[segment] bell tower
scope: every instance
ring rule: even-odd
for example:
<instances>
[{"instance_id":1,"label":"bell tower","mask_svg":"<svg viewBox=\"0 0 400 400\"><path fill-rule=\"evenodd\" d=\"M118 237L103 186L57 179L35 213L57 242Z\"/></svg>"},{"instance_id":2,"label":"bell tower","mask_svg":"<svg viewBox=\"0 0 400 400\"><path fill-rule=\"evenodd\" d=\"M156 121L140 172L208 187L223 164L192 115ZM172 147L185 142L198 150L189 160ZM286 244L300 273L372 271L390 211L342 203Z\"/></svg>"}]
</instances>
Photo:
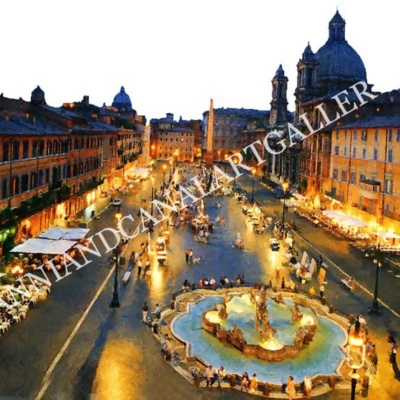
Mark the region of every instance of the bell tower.
<instances>
[{"instance_id":1,"label":"bell tower","mask_svg":"<svg viewBox=\"0 0 400 400\"><path fill-rule=\"evenodd\" d=\"M272 80L272 95L271 108L269 120L269 125L273 125L286 122L287 106L288 105L287 98L287 85L288 79L285 75L281 64Z\"/></svg>"}]
</instances>

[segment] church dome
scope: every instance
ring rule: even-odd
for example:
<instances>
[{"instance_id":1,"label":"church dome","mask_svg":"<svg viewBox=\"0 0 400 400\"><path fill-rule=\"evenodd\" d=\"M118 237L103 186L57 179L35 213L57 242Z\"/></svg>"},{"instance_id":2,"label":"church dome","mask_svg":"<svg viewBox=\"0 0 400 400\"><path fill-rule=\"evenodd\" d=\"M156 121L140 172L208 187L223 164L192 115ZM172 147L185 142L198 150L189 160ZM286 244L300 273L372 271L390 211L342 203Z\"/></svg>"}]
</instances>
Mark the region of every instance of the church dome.
<instances>
[{"instance_id":1,"label":"church dome","mask_svg":"<svg viewBox=\"0 0 400 400\"><path fill-rule=\"evenodd\" d=\"M347 81L351 82L366 81L366 70L363 61L356 51L349 45L345 39L345 22L337 10L335 15L329 23L329 38L325 45L321 47L315 55L315 57L319 64L318 71L318 81L324 80Z\"/></svg>"},{"instance_id":2,"label":"church dome","mask_svg":"<svg viewBox=\"0 0 400 400\"><path fill-rule=\"evenodd\" d=\"M115 96L113 101L112 106L117 108L120 109L131 110L132 108L132 104L129 96L125 91L124 87L122 85L120 92Z\"/></svg>"}]
</instances>

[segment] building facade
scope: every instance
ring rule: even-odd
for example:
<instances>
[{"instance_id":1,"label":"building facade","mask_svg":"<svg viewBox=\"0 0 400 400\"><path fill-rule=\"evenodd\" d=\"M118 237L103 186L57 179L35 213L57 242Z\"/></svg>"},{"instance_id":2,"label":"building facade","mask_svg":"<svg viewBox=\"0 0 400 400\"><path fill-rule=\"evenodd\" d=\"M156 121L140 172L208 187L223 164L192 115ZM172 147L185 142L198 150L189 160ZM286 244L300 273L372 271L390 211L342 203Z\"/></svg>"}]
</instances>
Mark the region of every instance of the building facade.
<instances>
[{"instance_id":1,"label":"building facade","mask_svg":"<svg viewBox=\"0 0 400 400\"><path fill-rule=\"evenodd\" d=\"M212 152L214 161L218 162L223 160L227 157L233 155L234 153L241 152L251 138L250 134L245 135L243 132L248 129L248 124L252 125L252 121L259 121L260 126L266 125L265 121L269 118L269 111L263 111L251 109L221 108L214 108L212 130L209 126L209 119L210 111L203 112L203 127L205 130L203 138L203 149L207 149L207 142L209 135L212 135Z\"/></svg>"},{"instance_id":2,"label":"building facade","mask_svg":"<svg viewBox=\"0 0 400 400\"><path fill-rule=\"evenodd\" d=\"M151 129L150 138L150 154L153 159L167 160L172 159L179 162L194 162L195 137L195 133L191 126L190 121L185 121L181 119L178 121L174 121L174 117L172 113L167 113L165 118L157 119L151 119L150 124Z\"/></svg>"}]
</instances>

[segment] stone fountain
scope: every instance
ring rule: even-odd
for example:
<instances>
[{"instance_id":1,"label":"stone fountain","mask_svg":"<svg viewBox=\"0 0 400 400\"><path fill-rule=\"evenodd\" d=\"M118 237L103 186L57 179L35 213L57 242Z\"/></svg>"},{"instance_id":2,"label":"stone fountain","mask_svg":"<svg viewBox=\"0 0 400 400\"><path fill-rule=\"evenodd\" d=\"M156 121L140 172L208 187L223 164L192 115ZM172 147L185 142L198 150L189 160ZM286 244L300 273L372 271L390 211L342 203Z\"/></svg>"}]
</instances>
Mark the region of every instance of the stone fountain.
<instances>
[{"instance_id":1,"label":"stone fountain","mask_svg":"<svg viewBox=\"0 0 400 400\"><path fill-rule=\"evenodd\" d=\"M267 292L265 286L257 288L251 288L249 294L243 295L242 301L249 303L254 313L254 321L253 328L258 334L257 339L246 337L246 334L238 323L233 324L232 328L227 328L229 325L229 313L228 309L234 310L234 305L230 306L232 300L229 296L225 296L221 304L215 304L213 309L204 311L201 316L201 326L207 332L215 336L223 344L233 346L244 354L250 356L263 360L277 362L292 358L296 358L299 354L302 347L308 345L312 342L317 331L317 321L315 317L310 314L303 315L296 303L292 309L292 324L300 324L293 336L292 343L280 344L276 337L278 330L271 323L267 303ZM274 297L273 301L278 304L286 305L280 294Z\"/></svg>"}]
</instances>

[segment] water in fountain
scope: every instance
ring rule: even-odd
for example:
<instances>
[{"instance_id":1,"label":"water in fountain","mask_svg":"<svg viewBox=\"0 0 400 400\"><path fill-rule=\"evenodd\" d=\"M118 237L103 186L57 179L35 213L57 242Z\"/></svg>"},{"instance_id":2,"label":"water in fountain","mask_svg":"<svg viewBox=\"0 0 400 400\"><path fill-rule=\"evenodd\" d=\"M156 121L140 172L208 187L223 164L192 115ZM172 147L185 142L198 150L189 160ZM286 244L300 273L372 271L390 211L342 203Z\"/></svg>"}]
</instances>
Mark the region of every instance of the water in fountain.
<instances>
[{"instance_id":1,"label":"water in fountain","mask_svg":"<svg viewBox=\"0 0 400 400\"><path fill-rule=\"evenodd\" d=\"M220 296L207 297L190 307L190 312L175 319L172 325L173 333L184 341L190 343L190 355L196 355L212 365L224 365L227 370L232 373L242 374L245 370L257 373L259 379L273 383L281 384L289 373L293 375L296 381L302 381L305 375L312 376L318 374L334 374L340 362L345 356L339 347L346 341L346 334L341 328L332 322L318 317L318 331L312 343L301 350L298 357L277 363L272 362L267 363L257 359L247 357L234 347L225 345L202 329L201 322L201 315L205 311L213 308L213 304L223 302ZM211 311L207 313L207 320L220 323L223 330L232 329L236 323L242 331L248 343L263 345L260 335L254 328L255 309L248 294L241 297L234 297L227 304L228 319L222 321L218 316L218 311ZM287 306L267 300L268 311L271 324L277 331L274 342L264 344L272 348L282 346L286 344L293 345L294 334L301 325L306 325L314 320L312 311L306 308L298 307L304 315L300 322L291 322L293 302L287 301Z\"/></svg>"}]
</instances>

